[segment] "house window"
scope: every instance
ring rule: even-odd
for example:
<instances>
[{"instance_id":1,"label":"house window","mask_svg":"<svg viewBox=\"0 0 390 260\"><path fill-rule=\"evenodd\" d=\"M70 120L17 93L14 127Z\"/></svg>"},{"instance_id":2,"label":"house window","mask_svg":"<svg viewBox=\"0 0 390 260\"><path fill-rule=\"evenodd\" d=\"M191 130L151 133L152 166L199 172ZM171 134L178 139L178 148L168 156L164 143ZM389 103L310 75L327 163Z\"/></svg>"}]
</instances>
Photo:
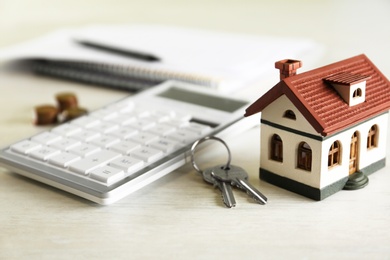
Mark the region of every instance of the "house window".
<instances>
[{"instance_id":1,"label":"house window","mask_svg":"<svg viewBox=\"0 0 390 260\"><path fill-rule=\"evenodd\" d=\"M353 92L353 98L357 98L362 96L362 89L358 88Z\"/></svg>"},{"instance_id":2,"label":"house window","mask_svg":"<svg viewBox=\"0 0 390 260\"><path fill-rule=\"evenodd\" d=\"M298 160L297 164L298 168L303 169L309 171L311 171L312 159L312 151L309 145L305 142L301 142L299 145L298 150L298 156L297 160Z\"/></svg>"},{"instance_id":3,"label":"house window","mask_svg":"<svg viewBox=\"0 0 390 260\"><path fill-rule=\"evenodd\" d=\"M273 160L282 162L283 160L283 143L279 135L275 134L272 136L271 143L271 159Z\"/></svg>"},{"instance_id":4,"label":"house window","mask_svg":"<svg viewBox=\"0 0 390 260\"><path fill-rule=\"evenodd\" d=\"M378 129L376 125L373 125L368 132L367 143L367 149L371 149L377 147L378 142L377 141L378 133Z\"/></svg>"},{"instance_id":5,"label":"house window","mask_svg":"<svg viewBox=\"0 0 390 260\"><path fill-rule=\"evenodd\" d=\"M290 119L296 120L296 116L294 112L291 110L286 110L283 116L284 117Z\"/></svg>"},{"instance_id":6,"label":"house window","mask_svg":"<svg viewBox=\"0 0 390 260\"><path fill-rule=\"evenodd\" d=\"M342 162L340 161L341 155L341 148L340 143L339 141L335 141L331 146L329 150L328 159L328 167L330 168L334 166L338 165Z\"/></svg>"}]
</instances>

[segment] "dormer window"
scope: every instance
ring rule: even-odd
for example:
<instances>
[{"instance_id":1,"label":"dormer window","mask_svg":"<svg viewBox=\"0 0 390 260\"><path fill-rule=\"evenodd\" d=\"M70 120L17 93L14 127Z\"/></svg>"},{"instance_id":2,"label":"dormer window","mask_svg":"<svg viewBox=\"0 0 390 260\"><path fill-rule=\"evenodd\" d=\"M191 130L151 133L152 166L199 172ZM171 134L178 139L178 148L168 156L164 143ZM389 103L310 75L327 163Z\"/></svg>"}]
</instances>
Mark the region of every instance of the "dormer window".
<instances>
[{"instance_id":1,"label":"dormer window","mask_svg":"<svg viewBox=\"0 0 390 260\"><path fill-rule=\"evenodd\" d=\"M372 77L358 74L354 74L347 72L342 72L340 73L334 74L324 78L324 81L330 83L347 104L351 106L357 105L363 103L365 100L366 81Z\"/></svg>"},{"instance_id":2,"label":"dormer window","mask_svg":"<svg viewBox=\"0 0 390 260\"><path fill-rule=\"evenodd\" d=\"M358 98L362 97L362 90L360 88L356 89L353 93L353 98Z\"/></svg>"},{"instance_id":3,"label":"dormer window","mask_svg":"<svg viewBox=\"0 0 390 260\"><path fill-rule=\"evenodd\" d=\"M294 120L296 120L296 116L294 112L291 110L286 110L284 113L283 117L286 118Z\"/></svg>"}]
</instances>

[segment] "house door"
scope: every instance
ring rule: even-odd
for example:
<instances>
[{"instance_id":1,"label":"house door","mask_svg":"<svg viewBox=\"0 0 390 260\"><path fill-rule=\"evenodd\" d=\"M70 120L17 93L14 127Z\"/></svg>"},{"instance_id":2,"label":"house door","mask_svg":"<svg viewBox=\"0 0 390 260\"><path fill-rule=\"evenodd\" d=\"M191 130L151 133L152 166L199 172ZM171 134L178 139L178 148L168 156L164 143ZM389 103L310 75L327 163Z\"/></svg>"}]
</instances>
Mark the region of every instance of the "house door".
<instances>
[{"instance_id":1,"label":"house door","mask_svg":"<svg viewBox=\"0 0 390 260\"><path fill-rule=\"evenodd\" d=\"M359 141L359 137L357 132L354 132L351 138L350 151L349 173L350 174L351 174L355 173L358 169L358 154L359 150L358 147Z\"/></svg>"}]
</instances>

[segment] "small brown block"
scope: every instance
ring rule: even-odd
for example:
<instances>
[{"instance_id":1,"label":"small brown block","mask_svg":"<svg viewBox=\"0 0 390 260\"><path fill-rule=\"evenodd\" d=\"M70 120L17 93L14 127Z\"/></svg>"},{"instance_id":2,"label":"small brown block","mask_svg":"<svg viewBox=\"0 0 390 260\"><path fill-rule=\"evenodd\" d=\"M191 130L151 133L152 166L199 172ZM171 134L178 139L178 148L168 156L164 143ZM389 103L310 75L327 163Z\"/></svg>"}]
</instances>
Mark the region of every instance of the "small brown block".
<instances>
[{"instance_id":1,"label":"small brown block","mask_svg":"<svg viewBox=\"0 0 390 260\"><path fill-rule=\"evenodd\" d=\"M76 95L72 93L60 93L56 95L56 99L58 103L60 112L73 108L77 108L78 104L78 101Z\"/></svg>"},{"instance_id":2,"label":"small brown block","mask_svg":"<svg viewBox=\"0 0 390 260\"><path fill-rule=\"evenodd\" d=\"M35 107L35 112L36 116L35 120L35 124L40 125L44 125L53 124L57 122L58 109L54 106L50 105L43 105Z\"/></svg>"}]
</instances>

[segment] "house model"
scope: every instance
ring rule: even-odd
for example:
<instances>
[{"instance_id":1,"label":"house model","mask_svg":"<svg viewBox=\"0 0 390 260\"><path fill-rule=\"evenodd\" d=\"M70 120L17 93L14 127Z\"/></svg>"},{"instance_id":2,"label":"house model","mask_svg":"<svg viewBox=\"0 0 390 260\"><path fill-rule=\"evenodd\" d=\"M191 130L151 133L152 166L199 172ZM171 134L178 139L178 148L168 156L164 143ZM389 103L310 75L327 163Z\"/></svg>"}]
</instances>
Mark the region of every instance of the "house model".
<instances>
[{"instance_id":1,"label":"house model","mask_svg":"<svg viewBox=\"0 0 390 260\"><path fill-rule=\"evenodd\" d=\"M296 75L296 70L301 67L302 63L296 60L283 60L275 63L275 67L280 70L280 82L247 108L245 117L261 112L261 121L260 136L261 140L260 165L260 178L268 182L286 189L316 200L321 200L343 189L360 189L368 184L368 175L385 166L387 129L388 125L388 113L390 106L390 84L388 80L365 55L361 55Z\"/></svg>"}]
</instances>

